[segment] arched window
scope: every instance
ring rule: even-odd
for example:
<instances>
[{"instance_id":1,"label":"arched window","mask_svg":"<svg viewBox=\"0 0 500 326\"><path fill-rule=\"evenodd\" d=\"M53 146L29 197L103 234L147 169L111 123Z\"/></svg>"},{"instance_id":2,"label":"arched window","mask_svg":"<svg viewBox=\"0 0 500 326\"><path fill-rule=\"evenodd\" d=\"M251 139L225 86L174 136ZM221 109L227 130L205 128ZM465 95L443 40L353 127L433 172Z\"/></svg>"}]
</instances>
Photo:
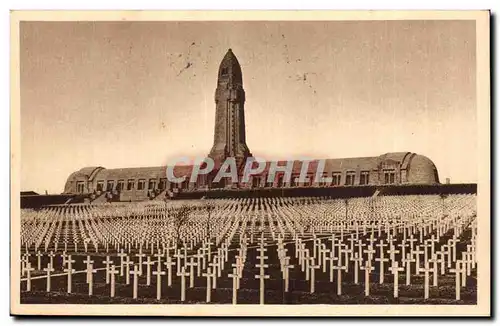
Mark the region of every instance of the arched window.
<instances>
[{"instance_id":1,"label":"arched window","mask_svg":"<svg viewBox=\"0 0 500 326\"><path fill-rule=\"evenodd\" d=\"M395 182L395 170L384 170L384 183L387 184L394 184Z\"/></svg>"}]
</instances>

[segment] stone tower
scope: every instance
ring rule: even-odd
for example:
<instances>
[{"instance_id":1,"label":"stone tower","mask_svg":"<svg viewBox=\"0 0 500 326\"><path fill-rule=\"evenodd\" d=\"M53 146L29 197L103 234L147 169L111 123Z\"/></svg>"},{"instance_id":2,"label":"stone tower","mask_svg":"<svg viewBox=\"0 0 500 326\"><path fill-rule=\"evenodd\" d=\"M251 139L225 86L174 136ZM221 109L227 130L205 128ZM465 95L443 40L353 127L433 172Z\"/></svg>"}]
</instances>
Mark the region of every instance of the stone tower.
<instances>
[{"instance_id":1,"label":"stone tower","mask_svg":"<svg viewBox=\"0 0 500 326\"><path fill-rule=\"evenodd\" d=\"M241 67L236 57L230 48L222 60L219 68L217 86L215 93L216 113L214 135L214 143L209 155L216 163L221 163L228 157L234 157L238 163L238 165L245 161L251 154L246 144L245 129L245 118L244 111L245 93L243 87Z\"/></svg>"}]
</instances>

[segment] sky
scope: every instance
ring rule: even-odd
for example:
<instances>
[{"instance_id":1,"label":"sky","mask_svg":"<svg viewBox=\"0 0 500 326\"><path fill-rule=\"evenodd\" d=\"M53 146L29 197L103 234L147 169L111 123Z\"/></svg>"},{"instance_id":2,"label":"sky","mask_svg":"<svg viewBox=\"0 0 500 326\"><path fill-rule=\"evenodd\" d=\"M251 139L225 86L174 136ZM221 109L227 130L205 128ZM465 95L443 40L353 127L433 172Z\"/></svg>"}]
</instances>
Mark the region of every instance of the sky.
<instances>
[{"instance_id":1,"label":"sky","mask_svg":"<svg viewBox=\"0 0 500 326\"><path fill-rule=\"evenodd\" d=\"M213 143L215 112L214 95L219 65L228 48L232 49L241 64L246 95L245 110L247 144L254 156L270 159L283 159L307 156L313 158L332 158L376 156L389 152L409 151L429 157L436 165L442 183L447 178L456 183L477 181L477 149L475 21L429 21L201 22L22 22L20 31L21 115L21 189L40 192L62 193L67 176L85 166L102 166L107 168L159 166L176 156L206 156Z\"/></svg>"}]
</instances>

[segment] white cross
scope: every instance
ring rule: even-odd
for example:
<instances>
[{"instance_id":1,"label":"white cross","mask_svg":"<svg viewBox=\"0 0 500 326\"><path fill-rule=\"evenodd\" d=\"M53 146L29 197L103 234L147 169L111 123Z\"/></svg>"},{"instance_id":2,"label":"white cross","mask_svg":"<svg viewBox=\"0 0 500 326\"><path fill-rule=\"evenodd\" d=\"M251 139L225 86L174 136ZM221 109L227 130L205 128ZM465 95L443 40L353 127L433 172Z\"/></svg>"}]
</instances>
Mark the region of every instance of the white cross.
<instances>
[{"instance_id":1,"label":"white cross","mask_svg":"<svg viewBox=\"0 0 500 326\"><path fill-rule=\"evenodd\" d=\"M365 271L365 296L369 296L370 290L370 274L374 269L375 268L371 266L371 261L369 260L365 260L365 266L360 267L360 269Z\"/></svg>"},{"instance_id":2,"label":"white cross","mask_svg":"<svg viewBox=\"0 0 500 326\"><path fill-rule=\"evenodd\" d=\"M347 270L347 267L342 265L341 264L340 260L338 261L337 262L337 266L333 266L332 268L336 270L337 270L337 295L341 295L342 277L342 270Z\"/></svg>"},{"instance_id":3,"label":"white cross","mask_svg":"<svg viewBox=\"0 0 500 326\"><path fill-rule=\"evenodd\" d=\"M61 255L62 261L62 265L65 265L66 263L66 262L68 255L67 256L66 251L64 251Z\"/></svg>"},{"instance_id":4,"label":"white cross","mask_svg":"<svg viewBox=\"0 0 500 326\"><path fill-rule=\"evenodd\" d=\"M390 256L390 260L393 261L395 260L395 254L399 253L399 250L396 250L394 246L394 245L391 244L390 246L390 250L387 251L387 254L388 252Z\"/></svg>"},{"instance_id":5,"label":"white cross","mask_svg":"<svg viewBox=\"0 0 500 326\"><path fill-rule=\"evenodd\" d=\"M461 289L460 284L460 274L462 273L462 269L463 268L459 267L461 263L460 261L456 261L455 265L456 264L454 269L449 269L449 271L455 273L455 286L456 294L455 298L457 301L460 300L460 293Z\"/></svg>"},{"instance_id":6,"label":"white cross","mask_svg":"<svg viewBox=\"0 0 500 326\"><path fill-rule=\"evenodd\" d=\"M47 277L46 284L46 292L50 292L51 288L51 272L55 271L54 270L52 267L52 266L49 262L46 268L44 268L44 270L47 274L46 279Z\"/></svg>"},{"instance_id":7,"label":"white cross","mask_svg":"<svg viewBox=\"0 0 500 326\"><path fill-rule=\"evenodd\" d=\"M363 252L367 254L368 254L367 262L368 261L370 261L370 264L373 258L373 254L375 253L375 249L374 251L373 248L371 244L369 246L368 244L368 249L364 250Z\"/></svg>"},{"instance_id":8,"label":"white cross","mask_svg":"<svg viewBox=\"0 0 500 326\"><path fill-rule=\"evenodd\" d=\"M449 242L448 244L442 246L447 248L446 254L447 256L447 267L450 268L451 268L452 262L452 246Z\"/></svg>"},{"instance_id":9,"label":"white cross","mask_svg":"<svg viewBox=\"0 0 500 326\"><path fill-rule=\"evenodd\" d=\"M167 260L164 264L167 266L168 276L167 286L168 284L169 288L172 284L172 266L176 265L176 263L172 261L171 257L169 256L168 255Z\"/></svg>"},{"instance_id":10,"label":"white cross","mask_svg":"<svg viewBox=\"0 0 500 326\"><path fill-rule=\"evenodd\" d=\"M206 277L207 281L206 292L206 301L209 302L211 301L211 281L212 277L215 277L215 273L211 272L210 266L207 270L207 272L202 274L202 276Z\"/></svg>"},{"instance_id":11,"label":"white cross","mask_svg":"<svg viewBox=\"0 0 500 326\"><path fill-rule=\"evenodd\" d=\"M411 252L412 251L414 250L414 243L418 241L418 239L416 239L413 237L413 233L411 234L409 239L406 240L409 242L410 242L409 248Z\"/></svg>"},{"instance_id":12,"label":"white cross","mask_svg":"<svg viewBox=\"0 0 500 326\"><path fill-rule=\"evenodd\" d=\"M221 274L224 267L223 264L223 259L218 253L216 256L215 254L214 261L216 261L218 263L218 267L217 271L218 277L221 277L223 275Z\"/></svg>"},{"instance_id":13,"label":"white cross","mask_svg":"<svg viewBox=\"0 0 500 326\"><path fill-rule=\"evenodd\" d=\"M352 255L353 251L345 246L345 248L340 251L345 254L345 263L344 267L346 267L346 273L350 272L349 271L349 262Z\"/></svg>"},{"instance_id":14,"label":"white cross","mask_svg":"<svg viewBox=\"0 0 500 326\"><path fill-rule=\"evenodd\" d=\"M429 242L432 240L428 239L427 238L423 245L424 255L424 261L428 261L429 254L428 253L429 250L427 249L432 249L434 245ZM431 255L432 257L432 252Z\"/></svg>"},{"instance_id":15,"label":"white cross","mask_svg":"<svg viewBox=\"0 0 500 326\"><path fill-rule=\"evenodd\" d=\"M231 267L235 267L237 270L237 274L238 272L239 277L237 280L237 287L239 290L240 286L240 278L242 277L242 273L244 265L242 262L241 258L238 256L236 256L236 263L231 264Z\"/></svg>"},{"instance_id":16,"label":"white cross","mask_svg":"<svg viewBox=\"0 0 500 326\"><path fill-rule=\"evenodd\" d=\"M411 263L416 261L413 257L412 259L412 254L408 252L406 258L403 258L402 261L405 265L406 271L406 285L410 285L411 277Z\"/></svg>"},{"instance_id":17,"label":"white cross","mask_svg":"<svg viewBox=\"0 0 500 326\"><path fill-rule=\"evenodd\" d=\"M358 252L356 252L355 254L354 252L354 257L351 258L351 261L354 261L354 283L357 284L358 284L358 271L360 266L361 266L363 259L358 254ZM332 280L333 279L329 280L332 281ZM332 279L332 276L331 277Z\"/></svg>"},{"instance_id":18,"label":"white cross","mask_svg":"<svg viewBox=\"0 0 500 326\"><path fill-rule=\"evenodd\" d=\"M183 256L180 251L181 250L177 250L177 253L173 255L176 259L177 257L177 265L176 263L177 269L177 273L178 275L181 271L181 259Z\"/></svg>"},{"instance_id":19,"label":"white cross","mask_svg":"<svg viewBox=\"0 0 500 326\"><path fill-rule=\"evenodd\" d=\"M66 261L66 263L68 266L68 268L63 270L63 271L68 273L67 276L67 293L71 293L72 289L72 273L76 272L74 271L76 270L72 268L72 263L74 263L76 261L71 259L71 255L69 255Z\"/></svg>"},{"instance_id":20,"label":"white cross","mask_svg":"<svg viewBox=\"0 0 500 326\"><path fill-rule=\"evenodd\" d=\"M30 260L26 257L24 255L21 259L21 273L23 277L26 273L26 270L25 269L29 261Z\"/></svg>"},{"instance_id":21,"label":"white cross","mask_svg":"<svg viewBox=\"0 0 500 326\"><path fill-rule=\"evenodd\" d=\"M50 265L53 267L54 266L53 259L56 255L52 252L54 251L52 251L48 254Z\"/></svg>"},{"instance_id":22,"label":"white cross","mask_svg":"<svg viewBox=\"0 0 500 326\"><path fill-rule=\"evenodd\" d=\"M25 269L27 273L27 284L26 291L30 292L31 290L31 271L34 271L35 269L31 267L31 263L28 262L26 267Z\"/></svg>"},{"instance_id":23,"label":"white cross","mask_svg":"<svg viewBox=\"0 0 500 326\"><path fill-rule=\"evenodd\" d=\"M219 266L217 262L216 261L217 256L214 256L214 261L209 263L208 265L213 268L213 273L214 273L212 285L213 289L217 289L216 288L218 273L217 274L218 266Z\"/></svg>"},{"instance_id":24,"label":"white cross","mask_svg":"<svg viewBox=\"0 0 500 326\"><path fill-rule=\"evenodd\" d=\"M43 256L43 255L39 250L36 255L37 257L37 270L41 270L41 259Z\"/></svg>"},{"instance_id":25,"label":"white cross","mask_svg":"<svg viewBox=\"0 0 500 326\"><path fill-rule=\"evenodd\" d=\"M398 246L401 248L401 257L406 257L406 249L408 246L408 245L404 239ZM407 229L405 228L404 228L405 230Z\"/></svg>"},{"instance_id":26,"label":"white cross","mask_svg":"<svg viewBox=\"0 0 500 326\"><path fill-rule=\"evenodd\" d=\"M456 260L456 243L459 242L457 238L456 240L455 236L454 238L448 240L448 245L451 245L452 253L452 259L454 263Z\"/></svg>"},{"instance_id":27,"label":"white cross","mask_svg":"<svg viewBox=\"0 0 500 326\"><path fill-rule=\"evenodd\" d=\"M157 258L157 264L161 264L161 259L163 256L163 254L161 253L159 249L158 250L157 254L153 255Z\"/></svg>"},{"instance_id":28,"label":"white cross","mask_svg":"<svg viewBox=\"0 0 500 326\"><path fill-rule=\"evenodd\" d=\"M463 252L461 253L462 257L462 260L466 269L466 275L469 276L470 276L471 270L471 262L469 252Z\"/></svg>"},{"instance_id":29,"label":"white cross","mask_svg":"<svg viewBox=\"0 0 500 326\"><path fill-rule=\"evenodd\" d=\"M318 265L315 265L314 258L315 257L312 257L310 258L311 262L309 266L311 275L310 284L310 293L314 293L315 291L315 270L320 268L322 266Z\"/></svg>"},{"instance_id":30,"label":"white cross","mask_svg":"<svg viewBox=\"0 0 500 326\"><path fill-rule=\"evenodd\" d=\"M166 274L166 272L161 270L161 263L160 261L157 265L157 270L155 271L153 271L153 275L156 275L157 279L156 284L157 282L157 300L160 300L161 298L161 276Z\"/></svg>"},{"instance_id":31,"label":"white cross","mask_svg":"<svg viewBox=\"0 0 500 326\"><path fill-rule=\"evenodd\" d=\"M88 294L90 297L93 293L93 273L97 272L97 270L95 269L93 269L93 264L91 263L90 262L87 266L87 274L88 290Z\"/></svg>"},{"instance_id":32,"label":"white cross","mask_svg":"<svg viewBox=\"0 0 500 326\"><path fill-rule=\"evenodd\" d=\"M310 263L311 259L310 261L309 251L307 251L304 258L303 258L305 263L304 266L305 264L306 280L308 281L310 278L310 269L309 267Z\"/></svg>"},{"instance_id":33,"label":"white cross","mask_svg":"<svg viewBox=\"0 0 500 326\"><path fill-rule=\"evenodd\" d=\"M114 297L115 295L115 275L119 273L120 272L116 270L116 266L114 265L112 265L109 274L110 272L111 280L110 293L110 297Z\"/></svg>"},{"instance_id":34,"label":"white cross","mask_svg":"<svg viewBox=\"0 0 500 326\"><path fill-rule=\"evenodd\" d=\"M182 273L177 273L177 276L181 276L181 301L185 301L185 294L186 288L185 290L186 284L186 282L185 277L190 275L190 273L188 273L185 271L185 267L182 267L181 272Z\"/></svg>"},{"instance_id":35,"label":"white cross","mask_svg":"<svg viewBox=\"0 0 500 326\"><path fill-rule=\"evenodd\" d=\"M122 248L120 252L118 255L120 258L120 276L123 276L124 270L124 257L128 256L124 252Z\"/></svg>"},{"instance_id":36,"label":"white cross","mask_svg":"<svg viewBox=\"0 0 500 326\"><path fill-rule=\"evenodd\" d=\"M132 263L134 262L130 261L130 257L127 255L124 263L125 267L126 285L129 285L130 283L130 265L134 264Z\"/></svg>"},{"instance_id":37,"label":"white cross","mask_svg":"<svg viewBox=\"0 0 500 326\"><path fill-rule=\"evenodd\" d=\"M142 275L143 256L144 257L147 255L143 253L142 252L142 244L139 250L139 253L134 255L139 258L138 265L140 274Z\"/></svg>"},{"instance_id":38,"label":"white cross","mask_svg":"<svg viewBox=\"0 0 500 326\"><path fill-rule=\"evenodd\" d=\"M438 284L438 262L437 255L435 254L433 254L431 259L429 259L429 262L432 263L433 282L433 286L436 287Z\"/></svg>"},{"instance_id":39,"label":"white cross","mask_svg":"<svg viewBox=\"0 0 500 326\"><path fill-rule=\"evenodd\" d=\"M294 268L294 265L288 265L288 259L284 266L284 274L285 288L285 292L288 292L289 288L289 269ZM291 257L286 257L289 258Z\"/></svg>"},{"instance_id":40,"label":"white cross","mask_svg":"<svg viewBox=\"0 0 500 326\"><path fill-rule=\"evenodd\" d=\"M187 261L186 266L189 266L189 277L190 275L189 283L190 288L193 288L194 286L194 266L198 266L198 263L194 262L194 257L190 257L190 262L188 262Z\"/></svg>"},{"instance_id":41,"label":"white cross","mask_svg":"<svg viewBox=\"0 0 500 326\"><path fill-rule=\"evenodd\" d=\"M146 265L146 284L148 287L151 283L151 266L156 263L154 261L152 262L150 256L147 256L147 260L142 264Z\"/></svg>"},{"instance_id":42,"label":"white cross","mask_svg":"<svg viewBox=\"0 0 500 326\"><path fill-rule=\"evenodd\" d=\"M388 262L390 260L386 258L384 258L384 252L381 248L380 253L380 258L375 258L375 261L378 261L380 266L379 279L379 283L382 284L383 284L384 280L384 275L385 271L384 266L384 262Z\"/></svg>"},{"instance_id":43,"label":"white cross","mask_svg":"<svg viewBox=\"0 0 500 326\"><path fill-rule=\"evenodd\" d=\"M142 274L138 268L138 265L136 265L134 263L134 270L129 273L133 275L133 299L135 299L137 298L138 286L138 276L141 276Z\"/></svg>"},{"instance_id":44,"label":"white cross","mask_svg":"<svg viewBox=\"0 0 500 326\"><path fill-rule=\"evenodd\" d=\"M198 250L198 254L195 256L197 260L197 276L200 277L201 275L201 268L202 266L200 260L204 257L202 253L201 255L199 251Z\"/></svg>"},{"instance_id":45,"label":"white cross","mask_svg":"<svg viewBox=\"0 0 500 326\"><path fill-rule=\"evenodd\" d=\"M466 285L466 279L467 275L466 270L466 262L465 260L461 260L462 276L462 287L465 287Z\"/></svg>"},{"instance_id":46,"label":"white cross","mask_svg":"<svg viewBox=\"0 0 500 326\"><path fill-rule=\"evenodd\" d=\"M438 257L437 261L440 263L440 271L441 275L444 275L445 273L445 257L444 259L445 252L443 251L438 251L436 253Z\"/></svg>"},{"instance_id":47,"label":"white cross","mask_svg":"<svg viewBox=\"0 0 500 326\"><path fill-rule=\"evenodd\" d=\"M420 271L421 271L420 266L420 255L425 252L422 250L420 250L420 245L417 245L415 250L413 252L414 256L415 254L416 262L416 275L419 275Z\"/></svg>"},{"instance_id":48,"label":"white cross","mask_svg":"<svg viewBox=\"0 0 500 326\"><path fill-rule=\"evenodd\" d=\"M427 261L425 261L424 268L417 268L421 271L424 272L424 299L428 299L429 297L429 272L431 271L429 267L429 262Z\"/></svg>"},{"instance_id":49,"label":"white cross","mask_svg":"<svg viewBox=\"0 0 500 326\"><path fill-rule=\"evenodd\" d=\"M88 255L87 254L87 259L83 261L86 265L87 271L87 279L86 281L88 284L89 280L89 272L88 272L92 267L89 266L95 262L89 258L91 257Z\"/></svg>"},{"instance_id":50,"label":"white cross","mask_svg":"<svg viewBox=\"0 0 500 326\"><path fill-rule=\"evenodd\" d=\"M102 262L106 265L106 284L108 284L110 283L109 274L109 267L112 263L113 265L113 261L111 261L109 256L106 256L106 260Z\"/></svg>"},{"instance_id":51,"label":"white cross","mask_svg":"<svg viewBox=\"0 0 500 326\"><path fill-rule=\"evenodd\" d=\"M320 257L322 267L323 274L324 273L326 272L326 268L327 266L326 262L328 259L327 255L326 255L329 250L327 249L325 244L321 244L321 248L319 249L321 259Z\"/></svg>"},{"instance_id":52,"label":"white cross","mask_svg":"<svg viewBox=\"0 0 500 326\"><path fill-rule=\"evenodd\" d=\"M269 279L270 277L269 275L265 275L263 270L261 267L260 272L260 274L256 275L255 274L255 278L260 279L260 303L261 305L264 304L264 281L265 279Z\"/></svg>"},{"instance_id":53,"label":"white cross","mask_svg":"<svg viewBox=\"0 0 500 326\"><path fill-rule=\"evenodd\" d=\"M228 274L228 278L229 277L233 279L233 288L232 303L233 305L237 304L237 296L238 282L239 276L237 272L237 268L233 268L233 272L232 274Z\"/></svg>"},{"instance_id":54,"label":"white cross","mask_svg":"<svg viewBox=\"0 0 500 326\"><path fill-rule=\"evenodd\" d=\"M404 268L402 267L398 267L398 263L397 261L393 261L392 264L393 265L389 268L393 274L394 278L393 282L394 288L394 298L397 298L398 296L399 278L399 273L400 271L404 271Z\"/></svg>"}]
</instances>

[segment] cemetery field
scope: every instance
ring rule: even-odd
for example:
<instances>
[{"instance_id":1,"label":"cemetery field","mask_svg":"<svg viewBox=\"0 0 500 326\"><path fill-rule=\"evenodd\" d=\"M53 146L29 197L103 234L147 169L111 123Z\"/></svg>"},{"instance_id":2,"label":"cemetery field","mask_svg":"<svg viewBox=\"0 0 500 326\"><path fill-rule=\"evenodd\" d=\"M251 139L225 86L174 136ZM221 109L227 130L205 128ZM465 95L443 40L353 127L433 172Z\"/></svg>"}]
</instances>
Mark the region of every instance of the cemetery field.
<instances>
[{"instance_id":1,"label":"cemetery field","mask_svg":"<svg viewBox=\"0 0 500 326\"><path fill-rule=\"evenodd\" d=\"M322 198L259 198L88 205L69 205L22 211L21 294L21 303L48 304L203 304L476 304L477 300L476 273L478 261L475 242L477 233L476 195L441 195L386 196L342 199Z\"/></svg>"}]
</instances>

